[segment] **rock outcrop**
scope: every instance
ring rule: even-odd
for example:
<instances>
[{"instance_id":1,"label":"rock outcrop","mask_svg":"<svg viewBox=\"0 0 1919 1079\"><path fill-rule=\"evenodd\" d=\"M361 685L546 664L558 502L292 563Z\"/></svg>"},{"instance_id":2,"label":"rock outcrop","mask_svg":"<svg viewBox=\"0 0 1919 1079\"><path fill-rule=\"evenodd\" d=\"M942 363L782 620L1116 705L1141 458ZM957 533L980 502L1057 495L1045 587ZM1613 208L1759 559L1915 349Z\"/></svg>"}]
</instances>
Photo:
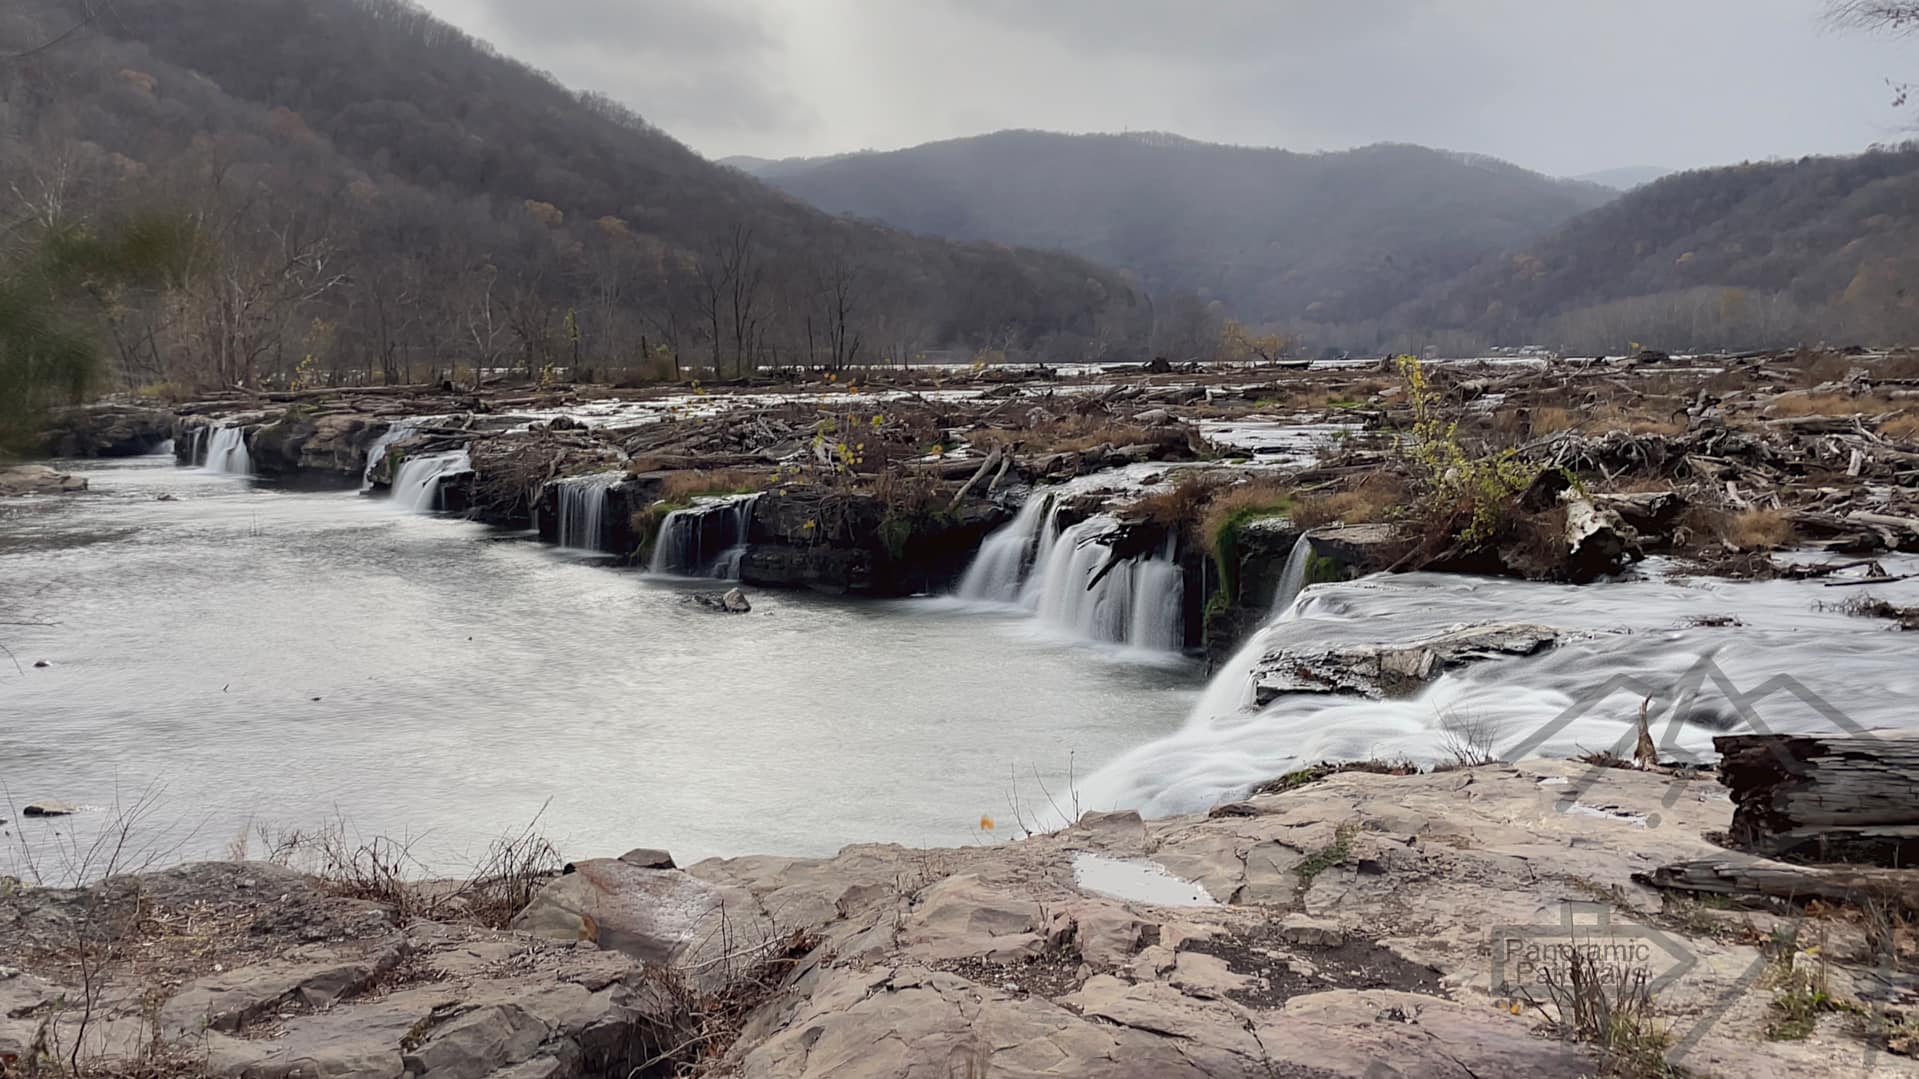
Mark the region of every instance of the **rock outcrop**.
<instances>
[{"instance_id":1,"label":"rock outcrop","mask_svg":"<svg viewBox=\"0 0 1919 1079\"><path fill-rule=\"evenodd\" d=\"M102 403L61 410L50 416L40 438L42 452L49 457L107 458L137 456L153 452L173 436L174 416L168 411L118 403Z\"/></svg>"},{"instance_id":2,"label":"rock outcrop","mask_svg":"<svg viewBox=\"0 0 1919 1079\"><path fill-rule=\"evenodd\" d=\"M38 1038L81 1034L72 934L114 931L141 963L109 981L86 1021L86 1055L142 1057L162 1049L188 1069L236 1079L301 1076L550 1079L665 1076L690 1065L757 1079L901 1079L925 1075L1211 1077L1566 1077L1600 1073L1591 1049L1545 1037L1523 993L1566 946L1609 947L1648 968L1673 1060L1695 1072L1765 1079L1803 1073L1919 1075L1915 1061L1886 1055L1836 1014L1797 1043L1766 1040L1772 996L1752 979L1772 961L1762 944L1790 923L1769 913L1701 910L1677 920L1641 878L1658 865L1726 853L1700 837L1728 826L1730 805L1711 782L1555 761L1404 777L1349 772L1235 804L1232 813L1149 822L1127 813L1089 814L1067 830L1022 841L936 851L861 844L824 859L752 857L705 861L678 871L660 850L582 863L547 885L506 932L415 919L273 866L209 864L75 891L0 891L0 996L0 1059L30 1053ZM1821 955L1836 1000L1875 986L1863 933L1833 922ZM1179 888L1133 892L1126 875ZM1094 858L1106 869L1096 883L1080 869Z\"/></svg>"},{"instance_id":3,"label":"rock outcrop","mask_svg":"<svg viewBox=\"0 0 1919 1079\"><path fill-rule=\"evenodd\" d=\"M1533 655L1556 646L1559 631L1539 624L1494 624L1464 627L1409 641L1323 648L1289 647L1270 652L1257 663L1253 677L1256 702L1263 705L1289 692L1351 694L1375 698L1407 696L1435 679L1444 671L1487 659Z\"/></svg>"},{"instance_id":4,"label":"rock outcrop","mask_svg":"<svg viewBox=\"0 0 1919 1079\"><path fill-rule=\"evenodd\" d=\"M0 497L13 497L29 495L68 494L83 492L88 489L88 481L83 477L79 477L40 465L23 465L0 469Z\"/></svg>"}]
</instances>

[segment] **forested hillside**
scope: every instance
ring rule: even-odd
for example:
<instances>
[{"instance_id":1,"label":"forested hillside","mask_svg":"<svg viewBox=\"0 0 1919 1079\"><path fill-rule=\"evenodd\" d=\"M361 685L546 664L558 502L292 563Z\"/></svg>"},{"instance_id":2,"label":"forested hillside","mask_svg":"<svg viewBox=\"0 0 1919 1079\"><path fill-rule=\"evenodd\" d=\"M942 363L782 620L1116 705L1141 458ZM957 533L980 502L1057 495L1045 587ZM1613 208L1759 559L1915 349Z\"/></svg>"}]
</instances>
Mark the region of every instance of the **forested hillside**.
<instances>
[{"instance_id":1,"label":"forested hillside","mask_svg":"<svg viewBox=\"0 0 1919 1079\"><path fill-rule=\"evenodd\" d=\"M1384 316L1434 283L1466 270L1487 256L1528 243L1616 193L1596 186L1549 178L1497 160L1400 145L1380 145L1343 153L1309 154L1208 144L1166 135L1072 135L1012 131L895 151L786 162L734 162L820 208L960 240L991 240L1068 251L1133 271L1161 301L1162 323L1198 301L1220 300L1229 314L1251 324L1285 324L1307 335L1361 346L1378 337Z\"/></svg>"},{"instance_id":2,"label":"forested hillside","mask_svg":"<svg viewBox=\"0 0 1919 1079\"><path fill-rule=\"evenodd\" d=\"M1449 328L1497 342L1531 339L1580 350L1621 349L1634 340L1673 349L1759 347L1822 339L1836 343L1898 343L1919 337L1919 143L1855 156L1745 165L1683 173L1641 187L1538 241L1486 261L1395 314L1401 327Z\"/></svg>"},{"instance_id":3,"label":"forested hillside","mask_svg":"<svg viewBox=\"0 0 1919 1079\"><path fill-rule=\"evenodd\" d=\"M947 242L830 217L697 155L611 100L576 94L398 0L115 0L82 33L60 37L75 9L54 3L0 13L0 175L21 192L0 213L8 237L151 210L190 218L199 244L178 288L103 296L124 377L132 383L415 379L478 368L565 366L608 373L712 364L728 374L755 363L868 361L950 344L1077 358L1117 355L1144 342L1149 308L1120 274L1062 255Z\"/></svg>"}]
</instances>

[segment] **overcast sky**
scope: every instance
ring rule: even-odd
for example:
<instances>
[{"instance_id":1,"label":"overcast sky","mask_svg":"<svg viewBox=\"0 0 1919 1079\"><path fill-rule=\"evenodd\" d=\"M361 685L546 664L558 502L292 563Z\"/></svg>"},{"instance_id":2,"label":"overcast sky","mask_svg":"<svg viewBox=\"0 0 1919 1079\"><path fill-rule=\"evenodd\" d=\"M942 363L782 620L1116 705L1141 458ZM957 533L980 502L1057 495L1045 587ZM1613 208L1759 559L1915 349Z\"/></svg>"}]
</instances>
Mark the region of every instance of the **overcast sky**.
<instances>
[{"instance_id":1,"label":"overcast sky","mask_svg":"<svg viewBox=\"0 0 1919 1079\"><path fill-rule=\"evenodd\" d=\"M1919 80L1919 38L1887 40L1825 27L1822 0L421 0L433 12L579 88L605 91L711 158L743 153L774 157L896 147L1013 127L1082 131L1165 130L1209 140L1316 151L1395 140L1486 153L1559 175L1641 164L1682 167L1851 150L1910 136L1913 117L1893 110L1887 79Z\"/></svg>"}]
</instances>

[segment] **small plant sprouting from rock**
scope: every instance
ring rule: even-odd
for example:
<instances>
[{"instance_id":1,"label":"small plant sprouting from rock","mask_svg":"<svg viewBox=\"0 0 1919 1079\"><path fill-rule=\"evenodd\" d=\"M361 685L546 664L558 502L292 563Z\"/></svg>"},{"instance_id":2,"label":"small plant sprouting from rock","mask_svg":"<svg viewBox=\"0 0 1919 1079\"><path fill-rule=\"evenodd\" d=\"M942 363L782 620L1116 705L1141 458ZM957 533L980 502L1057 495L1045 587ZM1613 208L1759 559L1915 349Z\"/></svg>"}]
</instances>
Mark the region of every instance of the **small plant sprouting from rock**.
<instances>
[{"instance_id":1,"label":"small plant sprouting from rock","mask_svg":"<svg viewBox=\"0 0 1919 1079\"><path fill-rule=\"evenodd\" d=\"M1606 1079L1678 1079L1688 1073L1667 1062L1664 1056L1672 1041L1670 1027L1657 1016L1650 975L1645 969L1604 970L1597 959L1576 946L1566 950L1568 965L1562 970L1543 970L1539 996L1525 991L1521 997L1563 1039L1593 1045L1600 1057L1601 1066L1597 1075Z\"/></svg>"},{"instance_id":2,"label":"small plant sprouting from rock","mask_svg":"<svg viewBox=\"0 0 1919 1079\"><path fill-rule=\"evenodd\" d=\"M1300 893L1307 891L1316 877L1327 870L1343 863L1352 855L1351 839L1357 834L1357 826L1347 822L1336 829L1333 843L1306 856L1293 870L1298 883Z\"/></svg>"}]
</instances>

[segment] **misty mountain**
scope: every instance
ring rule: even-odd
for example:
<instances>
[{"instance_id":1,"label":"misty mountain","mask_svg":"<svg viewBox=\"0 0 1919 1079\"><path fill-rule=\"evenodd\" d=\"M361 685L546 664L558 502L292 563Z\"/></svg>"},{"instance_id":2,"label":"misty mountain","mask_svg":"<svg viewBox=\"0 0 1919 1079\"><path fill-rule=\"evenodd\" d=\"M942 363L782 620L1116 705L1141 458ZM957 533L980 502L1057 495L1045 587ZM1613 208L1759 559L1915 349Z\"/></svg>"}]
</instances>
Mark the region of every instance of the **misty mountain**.
<instances>
[{"instance_id":1,"label":"misty mountain","mask_svg":"<svg viewBox=\"0 0 1919 1079\"><path fill-rule=\"evenodd\" d=\"M193 320L171 319L178 354L239 356L220 376L289 368L304 356L332 371L425 363L624 365L640 357L641 343L733 365L812 355L830 320L846 323L842 352L857 338L869 356L955 343L1048 349L1073 357L1145 335L1147 307L1120 275L1072 257L983 244L964 245L834 218L696 154L610 99L574 92L399 0L115 0L95 27L0 68L0 170L41 210L86 216L153 208L194 215L257 321L240 328L216 323L237 299L213 295L215 274L197 278ZM0 54L24 52L68 27L60 4L0 10ZM135 364L154 380L168 375L162 340ZM216 342L187 340L182 326L203 324ZM0 228L27 216L11 198Z\"/></svg>"},{"instance_id":2,"label":"misty mountain","mask_svg":"<svg viewBox=\"0 0 1919 1079\"><path fill-rule=\"evenodd\" d=\"M1673 170L1657 166L1626 166L1584 174L1571 178L1577 181L1594 184L1620 191L1627 191L1655 181L1672 174Z\"/></svg>"},{"instance_id":3,"label":"misty mountain","mask_svg":"<svg viewBox=\"0 0 1919 1079\"><path fill-rule=\"evenodd\" d=\"M1395 313L1398 326L1461 329L1483 339L1517 343L1530 339L1584 350L1621 349L1636 341L1671 348L1755 347L1821 339L1886 344L1919 337L1919 218L1919 142L1853 156L1756 163L1676 174L1630 192L1547 236L1488 260Z\"/></svg>"},{"instance_id":4,"label":"misty mountain","mask_svg":"<svg viewBox=\"0 0 1919 1079\"><path fill-rule=\"evenodd\" d=\"M905 149L763 163L737 159L736 164L821 209L957 240L1001 242L1069 252L1132 271L1154 295L1189 293L1219 301L1245 322L1338 325L1375 320L1439 280L1461 273L1493 253L1527 243L1615 195L1596 185L1554 179L1493 159L1404 145L1380 145L1339 153L1311 154L1210 144L1164 134L1084 135L1008 131Z\"/></svg>"}]
</instances>

